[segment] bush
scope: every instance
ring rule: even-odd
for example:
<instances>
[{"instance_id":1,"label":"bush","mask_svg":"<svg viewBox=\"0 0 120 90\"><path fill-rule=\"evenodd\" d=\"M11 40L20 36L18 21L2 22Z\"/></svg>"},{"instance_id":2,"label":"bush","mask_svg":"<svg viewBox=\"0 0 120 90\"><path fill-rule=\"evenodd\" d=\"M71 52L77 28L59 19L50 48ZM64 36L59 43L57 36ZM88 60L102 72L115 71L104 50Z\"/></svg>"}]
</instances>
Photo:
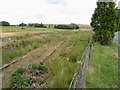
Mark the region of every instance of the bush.
<instances>
[{"instance_id":1,"label":"bush","mask_svg":"<svg viewBox=\"0 0 120 90\"><path fill-rule=\"evenodd\" d=\"M20 23L22 24L19 24L19 26L26 26L28 25L24 23Z\"/></svg>"},{"instance_id":2,"label":"bush","mask_svg":"<svg viewBox=\"0 0 120 90\"><path fill-rule=\"evenodd\" d=\"M80 29L78 28L80 27L75 24L72 24L68 25L55 25L54 28L63 29Z\"/></svg>"},{"instance_id":3,"label":"bush","mask_svg":"<svg viewBox=\"0 0 120 90\"><path fill-rule=\"evenodd\" d=\"M45 26L45 25L41 23L42 24L36 23L29 23L28 26L35 27L47 28L47 26Z\"/></svg>"},{"instance_id":4,"label":"bush","mask_svg":"<svg viewBox=\"0 0 120 90\"><path fill-rule=\"evenodd\" d=\"M9 84L9 88L13 88L15 86L17 88L30 88L33 83L37 84L37 83L41 82L41 79L38 79L37 76L43 75L46 71L47 73L47 68L45 66L38 64L40 65L36 64L31 64L33 65L28 65L28 67L24 68L21 67L17 69L17 70L13 72L8 82ZM37 78L32 78L32 77L36 77Z\"/></svg>"},{"instance_id":5,"label":"bush","mask_svg":"<svg viewBox=\"0 0 120 90\"><path fill-rule=\"evenodd\" d=\"M36 70L34 69L39 70L40 70L44 73L45 72L47 72L47 68L44 67L46 66L39 64L40 65L36 64L31 64L33 65L30 65L32 69Z\"/></svg>"}]
</instances>

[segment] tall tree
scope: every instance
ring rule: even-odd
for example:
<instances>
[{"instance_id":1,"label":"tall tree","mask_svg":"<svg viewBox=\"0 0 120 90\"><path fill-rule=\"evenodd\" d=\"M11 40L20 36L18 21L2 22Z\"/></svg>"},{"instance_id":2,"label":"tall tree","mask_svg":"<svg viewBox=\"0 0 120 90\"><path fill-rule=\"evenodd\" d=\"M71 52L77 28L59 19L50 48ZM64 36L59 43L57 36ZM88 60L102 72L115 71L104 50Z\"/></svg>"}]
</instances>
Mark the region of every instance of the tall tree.
<instances>
[{"instance_id":1,"label":"tall tree","mask_svg":"<svg viewBox=\"0 0 120 90\"><path fill-rule=\"evenodd\" d=\"M105 45L111 43L111 42L113 39L115 35L115 31L117 26L118 15L117 8L115 7L116 5L114 1L110 2L97 2L97 8L95 10L93 15L91 19L92 23L91 21L91 26L93 27L93 31L96 33L93 35L93 37L95 41L99 41L102 45Z\"/></svg>"},{"instance_id":2,"label":"tall tree","mask_svg":"<svg viewBox=\"0 0 120 90\"><path fill-rule=\"evenodd\" d=\"M24 23L20 23L19 26L26 26L28 25Z\"/></svg>"}]
</instances>

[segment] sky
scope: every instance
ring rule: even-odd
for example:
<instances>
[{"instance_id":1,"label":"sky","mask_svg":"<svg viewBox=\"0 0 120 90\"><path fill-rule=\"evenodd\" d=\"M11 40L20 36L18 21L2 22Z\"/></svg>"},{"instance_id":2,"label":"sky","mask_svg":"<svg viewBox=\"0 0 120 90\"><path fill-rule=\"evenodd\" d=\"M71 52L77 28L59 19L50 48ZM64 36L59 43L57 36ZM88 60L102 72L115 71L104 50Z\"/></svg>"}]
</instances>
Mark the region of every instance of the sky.
<instances>
[{"instance_id":1,"label":"sky","mask_svg":"<svg viewBox=\"0 0 120 90\"><path fill-rule=\"evenodd\" d=\"M92 15L93 14L96 7L96 1L98 0L0 0L0 21L7 21L11 23L9 24L18 24L23 22L24 23L35 23L52 24L68 24L72 23L81 24L90 24ZM117 4L118 2L120 0L117 0Z\"/></svg>"}]
</instances>

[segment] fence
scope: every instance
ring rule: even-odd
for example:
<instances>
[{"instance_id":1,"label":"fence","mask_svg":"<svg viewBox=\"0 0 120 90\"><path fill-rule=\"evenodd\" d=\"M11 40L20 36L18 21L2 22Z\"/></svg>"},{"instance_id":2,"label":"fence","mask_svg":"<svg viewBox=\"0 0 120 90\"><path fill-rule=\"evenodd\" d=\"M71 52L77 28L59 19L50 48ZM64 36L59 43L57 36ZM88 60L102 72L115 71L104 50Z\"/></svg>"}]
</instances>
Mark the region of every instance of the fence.
<instances>
[{"instance_id":1,"label":"fence","mask_svg":"<svg viewBox=\"0 0 120 90\"><path fill-rule=\"evenodd\" d=\"M69 89L70 90L70 88L74 87L72 88L76 89L74 88L85 88L86 86L86 76L88 68L88 61L90 60L91 50L92 44L92 40L91 37L88 45L85 51L84 52L82 57L80 61L77 62L77 70L76 68L75 73L70 84ZM73 83L74 81L74 85Z\"/></svg>"}]
</instances>

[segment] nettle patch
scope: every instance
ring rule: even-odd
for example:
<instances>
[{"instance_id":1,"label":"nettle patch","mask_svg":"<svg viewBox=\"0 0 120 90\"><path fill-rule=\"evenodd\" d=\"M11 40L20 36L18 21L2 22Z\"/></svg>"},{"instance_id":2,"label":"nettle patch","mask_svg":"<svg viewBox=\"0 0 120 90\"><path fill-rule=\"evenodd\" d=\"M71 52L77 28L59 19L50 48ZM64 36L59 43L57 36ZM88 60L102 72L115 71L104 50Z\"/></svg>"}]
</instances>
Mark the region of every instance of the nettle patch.
<instances>
[{"instance_id":1,"label":"nettle patch","mask_svg":"<svg viewBox=\"0 0 120 90\"><path fill-rule=\"evenodd\" d=\"M45 88L46 86L43 82L46 77L46 76L48 73L48 71L46 67L44 66L46 65L36 64L31 64L33 65L28 65L28 66L24 68L22 67L19 68L15 71L14 71L9 80L9 88Z\"/></svg>"}]
</instances>

